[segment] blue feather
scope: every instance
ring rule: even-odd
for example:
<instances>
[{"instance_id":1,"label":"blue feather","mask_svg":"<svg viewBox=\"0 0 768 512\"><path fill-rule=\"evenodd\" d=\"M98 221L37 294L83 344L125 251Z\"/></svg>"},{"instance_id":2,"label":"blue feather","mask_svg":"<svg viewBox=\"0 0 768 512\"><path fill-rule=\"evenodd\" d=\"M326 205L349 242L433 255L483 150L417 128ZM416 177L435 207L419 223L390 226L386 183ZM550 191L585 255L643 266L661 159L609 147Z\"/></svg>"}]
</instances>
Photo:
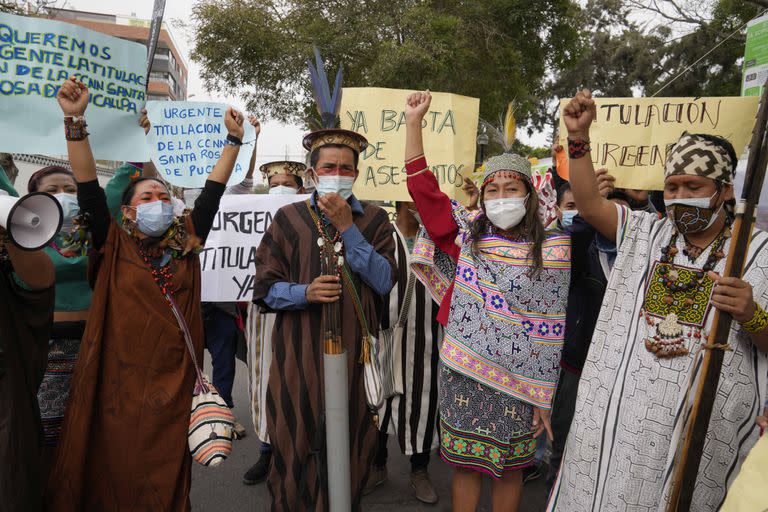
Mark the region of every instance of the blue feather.
<instances>
[{"instance_id":1,"label":"blue feather","mask_svg":"<svg viewBox=\"0 0 768 512\"><path fill-rule=\"evenodd\" d=\"M309 59L307 63L312 85L314 98L322 121L323 127L327 128L331 128L335 126L335 122L340 108L341 96L342 72L341 65L337 74L332 95L330 89L328 79L325 70L324 63L318 48L314 47L315 65Z\"/></svg>"}]
</instances>

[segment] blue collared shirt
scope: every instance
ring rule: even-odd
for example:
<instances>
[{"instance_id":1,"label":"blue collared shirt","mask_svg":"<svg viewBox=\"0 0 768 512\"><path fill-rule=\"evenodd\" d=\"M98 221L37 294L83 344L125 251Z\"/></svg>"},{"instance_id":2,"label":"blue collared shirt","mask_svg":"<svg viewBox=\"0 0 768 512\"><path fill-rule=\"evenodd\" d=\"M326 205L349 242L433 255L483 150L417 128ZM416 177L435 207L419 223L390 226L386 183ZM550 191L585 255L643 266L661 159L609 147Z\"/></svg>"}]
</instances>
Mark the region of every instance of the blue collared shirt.
<instances>
[{"instance_id":1,"label":"blue collared shirt","mask_svg":"<svg viewBox=\"0 0 768 512\"><path fill-rule=\"evenodd\" d=\"M386 258L376 252L373 247L363 236L354 222L351 227L344 231L341 235L345 251L345 259L351 270L355 273L378 294L384 295L391 290L392 282L391 267ZM304 309L307 305L306 291L309 285L281 281L273 283L263 301L273 310L289 310ZM361 215L363 211L363 206L353 194L348 200L353 215ZM312 206L316 208L316 193L310 199Z\"/></svg>"}]
</instances>

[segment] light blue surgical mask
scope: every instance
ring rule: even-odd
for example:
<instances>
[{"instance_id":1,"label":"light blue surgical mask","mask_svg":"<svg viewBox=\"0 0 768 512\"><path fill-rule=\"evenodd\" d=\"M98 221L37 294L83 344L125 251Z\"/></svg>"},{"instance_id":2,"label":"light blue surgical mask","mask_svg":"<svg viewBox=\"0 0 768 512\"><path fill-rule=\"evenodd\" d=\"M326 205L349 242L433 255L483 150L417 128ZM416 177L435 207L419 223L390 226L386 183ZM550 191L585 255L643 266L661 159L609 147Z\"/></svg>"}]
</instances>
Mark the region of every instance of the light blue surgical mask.
<instances>
[{"instance_id":1,"label":"light blue surgical mask","mask_svg":"<svg viewBox=\"0 0 768 512\"><path fill-rule=\"evenodd\" d=\"M698 198L677 198L669 200L665 199L664 202L666 207L669 207L673 205L677 205L688 206L698 208L709 208L712 200L716 196L718 192L715 192L712 196L708 197Z\"/></svg>"},{"instance_id":2,"label":"light blue surgical mask","mask_svg":"<svg viewBox=\"0 0 768 512\"><path fill-rule=\"evenodd\" d=\"M76 195L69 193L59 193L53 195L59 203L62 209L62 224L59 233L64 234L69 234L72 230L74 226L73 219L79 215L80 209Z\"/></svg>"},{"instance_id":3,"label":"light blue surgical mask","mask_svg":"<svg viewBox=\"0 0 768 512\"><path fill-rule=\"evenodd\" d=\"M298 190L294 188L282 185L278 185L270 188L268 193L274 195L294 195L298 193Z\"/></svg>"},{"instance_id":4,"label":"light blue surgical mask","mask_svg":"<svg viewBox=\"0 0 768 512\"><path fill-rule=\"evenodd\" d=\"M353 176L341 176L335 175L333 176L319 176L317 179L317 185L316 189L319 195L322 196L329 193L338 193L343 199L348 200L352 194L352 190L355 179Z\"/></svg>"},{"instance_id":5,"label":"light blue surgical mask","mask_svg":"<svg viewBox=\"0 0 768 512\"><path fill-rule=\"evenodd\" d=\"M139 230L144 234L151 237L160 237L167 231L173 221L174 216L173 205L169 202L157 200L152 202L139 204L136 210L136 222Z\"/></svg>"},{"instance_id":6,"label":"light blue surgical mask","mask_svg":"<svg viewBox=\"0 0 768 512\"><path fill-rule=\"evenodd\" d=\"M561 222L564 228L572 228L573 224L574 217L578 215L578 210L562 210L562 218Z\"/></svg>"}]
</instances>

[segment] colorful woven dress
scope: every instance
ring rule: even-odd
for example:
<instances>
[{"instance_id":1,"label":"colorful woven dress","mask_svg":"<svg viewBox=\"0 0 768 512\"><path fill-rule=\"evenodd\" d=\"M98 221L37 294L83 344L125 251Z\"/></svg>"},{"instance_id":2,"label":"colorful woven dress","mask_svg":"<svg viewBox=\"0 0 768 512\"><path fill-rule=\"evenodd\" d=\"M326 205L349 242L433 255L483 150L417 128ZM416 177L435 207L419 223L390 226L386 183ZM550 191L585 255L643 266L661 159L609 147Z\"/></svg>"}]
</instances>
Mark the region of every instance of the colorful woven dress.
<instances>
[{"instance_id":1,"label":"colorful woven dress","mask_svg":"<svg viewBox=\"0 0 768 512\"><path fill-rule=\"evenodd\" d=\"M423 156L407 163L409 191L417 205L425 227L414 247L412 265L415 273L442 306L438 319L447 326L440 354L441 363L439 377L441 441L441 457L452 465L484 472L496 478L531 465L536 449L532 426L534 407L549 409L557 380L565 323L565 315L570 269L570 238L558 232L549 233L543 245L543 268L536 273L529 255L531 243L502 238L493 227L474 243L468 232L474 216L439 190L437 180L431 172L419 172L427 168Z\"/></svg>"}]
</instances>

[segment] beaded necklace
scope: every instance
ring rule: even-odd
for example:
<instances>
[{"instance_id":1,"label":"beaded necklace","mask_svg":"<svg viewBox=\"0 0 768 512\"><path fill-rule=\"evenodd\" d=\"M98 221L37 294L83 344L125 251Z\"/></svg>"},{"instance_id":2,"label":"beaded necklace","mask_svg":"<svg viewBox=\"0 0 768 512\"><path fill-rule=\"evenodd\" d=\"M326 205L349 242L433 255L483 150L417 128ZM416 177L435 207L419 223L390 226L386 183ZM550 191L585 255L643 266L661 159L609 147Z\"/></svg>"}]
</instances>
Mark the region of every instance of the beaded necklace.
<instances>
[{"instance_id":1,"label":"beaded necklace","mask_svg":"<svg viewBox=\"0 0 768 512\"><path fill-rule=\"evenodd\" d=\"M147 266L151 274L153 279L161 291L164 297L170 303L173 290L169 289L174 276L170 269L171 260L161 267L156 267L151 261L150 257L145 250L141 243L137 241L137 248L139 254Z\"/></svg>"},{"instance_id":2,"label":"beaded necklace","mask_svg":"<svg viewBox=\"0 0 768 512\"><path fill-rule=\"evenodd\" d=\"M647 326L645 341L645 348L660 358L668 358L689 354L687 339L702 339L702 331L713 285L707 274L714 269L719 261L725 256L723 247L730 234L730 230L726 226L712 242L712 248L706 262L700 270L674 265L674 259L679 251L677 247L678 231L674 231L667 246L661 249L662 256L653 269L643 307L639 315L644 318ZM688 326L687 337L684 325ZM692 255L686 254L690 259Z\"/></svg>"}]
</instances>

